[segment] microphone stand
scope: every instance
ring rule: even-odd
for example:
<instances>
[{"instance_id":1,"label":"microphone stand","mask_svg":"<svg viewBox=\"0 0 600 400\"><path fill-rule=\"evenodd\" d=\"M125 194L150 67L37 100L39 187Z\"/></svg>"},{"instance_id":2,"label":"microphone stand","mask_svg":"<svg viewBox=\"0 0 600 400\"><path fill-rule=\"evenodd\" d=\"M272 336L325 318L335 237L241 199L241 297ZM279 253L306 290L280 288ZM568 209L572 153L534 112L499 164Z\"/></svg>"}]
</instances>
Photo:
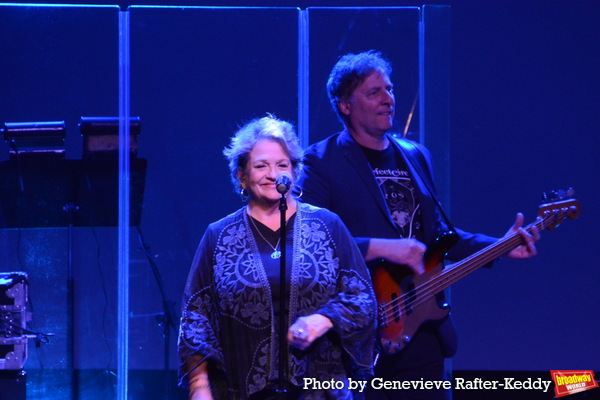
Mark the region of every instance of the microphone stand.
<instances>
[{"instance_id":1,"label":"microphone stand","mask_svg":"<svg viewBox=\"0 0 600 400\"><path fill-rule=\"evenodd\" d=\"M164 345L163 352L164 357L163 372L164 377L163 395L163 399L167 400L171 398L170 392L169 379L170 346L171 336L171 328L177 335L178 323L178 317L174 307L176 303L168 299L164 282L157 264L155 263L148 246L145 241L142 234L141 228L138 225L138 237L141 248L148 260L161 295L163 307L163 313L157 314L158 325L163 327L163 341Z\"/></svg>"},{"instance_id":2,"label":"microphone stand","mask_svg":"<svg viewBox=\"0 0 600 400\"><path fill-rule=\"evenodd\" d=\"M281 194L279 207L281 224L280 231L281 256L280 257L280 282L279 309L280 313L279 324L279 360L277 396L281 399L286 399L287 387L287 360L288 354L287 339L286 312L285 308L286 298L286 240L287 236L286 231L286 215L287 205L285 192Z\"/></svg>"}]
</instances>

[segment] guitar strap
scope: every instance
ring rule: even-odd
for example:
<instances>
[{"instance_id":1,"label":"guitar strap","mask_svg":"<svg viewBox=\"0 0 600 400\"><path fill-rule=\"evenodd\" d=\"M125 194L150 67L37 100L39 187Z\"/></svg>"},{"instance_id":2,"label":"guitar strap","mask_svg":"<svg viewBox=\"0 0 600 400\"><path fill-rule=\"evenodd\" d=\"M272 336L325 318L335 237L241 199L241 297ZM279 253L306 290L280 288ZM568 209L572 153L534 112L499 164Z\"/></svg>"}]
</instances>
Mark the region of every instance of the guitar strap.
<instances>
[{"instance_id":1,"label":"guitar strap","mask_svg":"<svg viewBox=\"0 0 600 400\"><path fill-rule=\"evenodd\" d=\"M417 173L433 200L450 232L455 232L455 230L444 210L434 189L432 174L429 168L429 165L420 149L411 141L392 136L394 140L399 146L402 151L407 155L406 159Z\"/></svg>"},{"instance_id":2,"label":"guitar strap","mask_svg":"<svg viewBox=\"0 0 600 400\"><path fill-rule=\"evenodd\" d=\"M446 242L445 245L449 248L455 244L458 239L458 235L446 214L435 192L433 182L433 177L427 161L424 155L421 151L413 142L396 137L392 139L397 143L400 150L404 152L408 161L416 172L428 191L448 228L448 232L441 234L440 237L445 237ZM456 353L457 349L457 334L451 319L446 319L437 326L439 338L443 355L447 358L453 357ZM443 307L446 303L445 294L443 291L436 295L437 303ZM428 245L428 251L433 248Z\"/></svg>"}]
</instances>

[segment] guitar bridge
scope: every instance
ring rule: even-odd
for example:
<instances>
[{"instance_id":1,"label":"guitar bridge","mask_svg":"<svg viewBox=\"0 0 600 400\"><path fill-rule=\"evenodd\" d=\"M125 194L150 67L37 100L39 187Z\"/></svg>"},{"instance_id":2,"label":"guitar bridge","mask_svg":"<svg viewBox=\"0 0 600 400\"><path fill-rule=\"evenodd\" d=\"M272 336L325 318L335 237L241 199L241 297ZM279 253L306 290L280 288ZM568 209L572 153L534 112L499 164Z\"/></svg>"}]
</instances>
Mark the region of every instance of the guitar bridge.
<instances>
[{"instance_id":1,"label":"guitar bridge","mask_svg":"<svg viewBox=\"0 0 600 400\"><path fill-rule=\"evenodd\" d=\"M385 303L380 303L378 307L378 313L379 327L384 328L388 326L388 320L385 314Z\"/></svg>"}]
</instances>

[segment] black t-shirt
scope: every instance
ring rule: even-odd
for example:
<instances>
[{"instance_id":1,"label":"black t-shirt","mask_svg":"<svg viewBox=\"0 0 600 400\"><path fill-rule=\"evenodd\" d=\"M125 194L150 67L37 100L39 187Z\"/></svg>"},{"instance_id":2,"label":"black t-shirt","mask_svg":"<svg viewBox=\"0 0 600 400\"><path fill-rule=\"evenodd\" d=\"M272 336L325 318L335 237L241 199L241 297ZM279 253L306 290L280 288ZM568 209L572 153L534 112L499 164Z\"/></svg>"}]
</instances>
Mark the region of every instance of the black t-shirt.
<instances>
[{"instance_id":1,"label":"black t-shirt","mask_svg":"<svg viewBox=\"0 0 600 400\"><path fill-rule=\"evenodd\" d=\"M414 184L414 179L411 175L403 158L397 151L394 146L390 145L386 150L375 150L362 147L364 153L368 160L378 185L385 199L392 218L400 233L400 238L414 238L421 241L423 240L423 235L421 209L417 191Z\"/></svg>"}]
</instances>

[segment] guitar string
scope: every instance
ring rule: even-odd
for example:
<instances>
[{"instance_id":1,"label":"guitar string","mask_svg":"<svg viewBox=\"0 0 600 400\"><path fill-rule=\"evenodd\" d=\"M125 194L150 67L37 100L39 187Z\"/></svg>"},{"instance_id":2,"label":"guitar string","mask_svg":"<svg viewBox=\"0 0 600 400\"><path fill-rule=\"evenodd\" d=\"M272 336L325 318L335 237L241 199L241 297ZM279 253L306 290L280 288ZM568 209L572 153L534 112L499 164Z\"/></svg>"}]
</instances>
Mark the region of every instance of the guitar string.
<instances>
[{"instance_id":1,"label":"guitar string","mask_svg":"<svg viewBox=\"0 0 600 400\"><path fill-rule=\"evenodd\" d=\"M428 281L414 289L384 305L393 307L383 311L381 316L388 322L389 317L395 318L406 313L406 307L398 303L405 300L410 296L414 296L417 290L429 286L428 290L423 290L423 295L420 296L418 301L411 304L411 308L416 307L422 304L432 296L480 267L471 267L464 270L460 270L460 265L479 257L486 260L481 266L496 258L515 245L517 243L511 243L520 236L516 233L504 239L501 243L497 243L497 248L492 251L488 255L477 253L455 264L451 265L438 276L437 282ZM576 212L577 208L564 208L561 210L555 210L555 214L550 214L524 228L530 231L533 226L539 225L538 229L541 230L550 225L549 221L554 222L559 222L572 212ZM401 311L400 315L397 314Z\"/></svg>"},{"instance_id":2,"label":"guitar string","mask_svg":"<svg viewBox=\"0 0 600 400\"><path fill-rule=\"evenodd\" d=\"M386 304L385 307L392 307L384 310L382 316L387 321L390 317L394 318L397 316L405 315L407 307L403 303L411 297L415 296L416 292L420 292L418 299L408 305L411 308L415 308L424 303L432 296L440 292L444 288L457 281L463 276L467 275L480 267L470 267L460 271L456 271L458 264L454 264L439 275L440 279L434 283L428 282L418 286L410 291ZM512 246L498 246L498 249L489 253L488 257L481 258L486 261L482 265L498 257ZM471 258L467 258L461 263L471 261ZM449 280L450 284L446 284ZM400 310L400 315L397 314Z\"/></svg>"},{"instance_id":3,"label":"guitar string","mask_svg":"<svg viewBox=\"0 0 600 400\"><path fill-rule=\"evenodd\" d=\"M440 291L439 288L444 288L470 273L480 267L465 269L465 273L456 275L456 269L460 273L460 265L480 256L481 251L486 251L485 249L472 255L457 263L449 265L436 279L440 283L429 281L384 305L385 306L391 305L395 308L392 312L397 315L398 302L407 299L405 297L414 296L413 292L429 284L434 290L434 294ZM549 214L524 228L529 229L535 225L541 225L537 228L541 230L550 225L549 221L554 222L559 222L572 212L575 212L577 209L564 208L560 210L554 210L554 214ZM518 237L518 234L514 234L509 237L503 239L501 243L491 245L499 247L504 251L506 248L510 248L513 244L511 239ZM495 249L495 253L490 252L491 256L486 263L492 260L502 253ZM384 312L391 311L387 308ZM450 280L450 284L444 283ZM415 303L415 305L419 305L423 303ZM405 311L403 306L401 311ZM505 247L500 247L501 244ZM420 296L422 299L424 296Z\"/></svg>"},{"instance_id":4,"label":"guitar string","mask_svg":"<svg viewBox=\"0 0 600 400\"><path fill-rule=\"evenodd\" d=\"M474 255L469 257L468 257L458 263L450 265L449 267L442 271L438 277L434 282L428 281L416 287L410 291L388 303L388 305L396 302L404 300L408 297L412 295L412 292L417 291L425 287L435 285L437 286L437 282L442 283L445 278L451 277L451 273L455 271L459 266L459 264L464 264L478 257ZM506 243L505 242L495 245L503 251L499 251L495 248L493 252L488 252L490 260L497 257L496 252L499 256L504 251L505 247L511 247L509 246L500 246ZM513 238L512 236L506 239ZM482 259L486 259L483 256ZM477 268L471 268L473 270Z\"/></svg>"},{"instance_id":5,"label":"guitar string","mask_svg":"<svg viewBox=\"0 0 600 400\"><path fill-rule=\"evenodd\" d=\"M476 253L455 264L453 264L443 271L434 282L428 281L386 304L384 306L392 306L393 309L384 309L385 317L390 317L390 312L394 315L398 313L397 309L401 308L404 313L407 310L401 304L399 308L398 303L408 299L408 297L414 296L416 292L422 289L423 295L419 296L419 300L411 304L413 308L425 302L421 299L428 299L430 293L435 294L439 292L441 288L446 287L480 267L470 267L460 271L460 265L468 262L474 259L481 258L486 261L483 265L499 256L514 245L519 238L517 233L505 238L501 243L495 243L496 248L488 254L484 254ZM530 229L535 224L531 224L525 228ZM543 220L539 223L543 226ZM452 283L447 284L448 280Z\"/></svg>"},{"instance_id":6,"label":"guitar string","mask_svg":"<svg viewBox=\"0 0 600 400\"><path fill-rule=\"evenodd\" d=\"M416 293L420 293L419 297L414 301L410 303L408 307L415 308L429 300L430 297L436 294L444 288L450 285L445 283L450 281L450 284L456 282L463 276L465 276L480 267L470 267L460 271L456 271L459 265L455 264L444 271L439 275L440 279L436 279L436 282L427 282L414 288L405 294L393 300L385 305L385 307L391 307L383 311L382 317L387 321L390 317L394 318L398 316L405 315L407 307L403 304L411 297L415 297ZM490 252L487 257L482 257L483 260L486 260L482 265L498 257L512 246L498 246L494 251ZM464 264L474 258L468 257L460 263ZM397 314L400 310L400 315Z\"/></svg>"},{"instance_id":7,"label":"guitar string","mask_svg":"<svg viewBox=\"0 0 600 400\"><path fill-rule=\"evenodd\" d=\"M422 304L431 297L458 280L480 267L470 267L463 270L459 270L460 264L464 264L474 259L480 258L487 261L480 265L484 265L498 257L516 244L520 235L516 233L495 244L496 248L487 254L482 254L476 253L457 263L451 265L440 274L434 282L428 281L393 300L383 305L382 316L387 323L390 317L395 318L406 314L406 307L402 304L411 297L414 297L417 291L422 291L422 293L416 301L410 304L410 308L414 308ZM535 225L540 225L539 230L544 229L547 221L557 219L557 214L553 214L527 226L525 229L530 230Z\"/></svg>"}]
</instances>

